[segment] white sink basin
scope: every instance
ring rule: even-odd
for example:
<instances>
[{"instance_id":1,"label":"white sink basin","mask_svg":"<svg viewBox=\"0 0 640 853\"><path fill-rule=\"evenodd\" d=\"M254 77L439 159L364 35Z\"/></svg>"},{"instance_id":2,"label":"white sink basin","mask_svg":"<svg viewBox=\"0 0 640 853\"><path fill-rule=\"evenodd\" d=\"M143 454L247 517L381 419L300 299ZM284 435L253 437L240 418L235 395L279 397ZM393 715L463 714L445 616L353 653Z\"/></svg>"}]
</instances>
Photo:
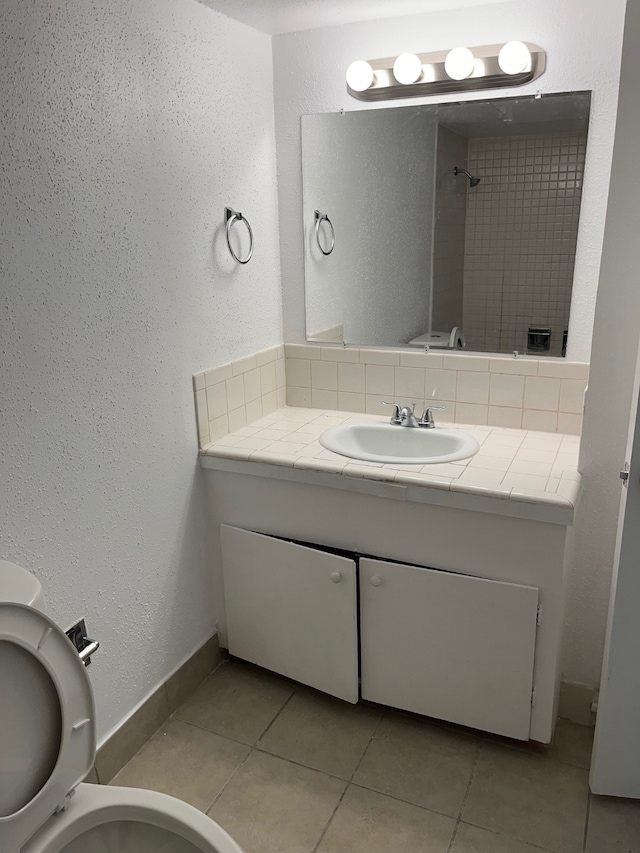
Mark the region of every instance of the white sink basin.
<instances>
[{"instance_id":1,"label":"white sink basin","mask_svg":"<svg viewBox=\"0 0 640 853\"><path fill-rule=\"evenodd\" d=\"M476 454L480 446L473 436L461 430L437 427L432 429L399 426L386 423L374 423L360 424L350 423L332 427L320 435L319 440L323 447L336 453L355 459L383 463L408 464L422 464L450 462L467 458Z\"/></svg>"}]
</instances>

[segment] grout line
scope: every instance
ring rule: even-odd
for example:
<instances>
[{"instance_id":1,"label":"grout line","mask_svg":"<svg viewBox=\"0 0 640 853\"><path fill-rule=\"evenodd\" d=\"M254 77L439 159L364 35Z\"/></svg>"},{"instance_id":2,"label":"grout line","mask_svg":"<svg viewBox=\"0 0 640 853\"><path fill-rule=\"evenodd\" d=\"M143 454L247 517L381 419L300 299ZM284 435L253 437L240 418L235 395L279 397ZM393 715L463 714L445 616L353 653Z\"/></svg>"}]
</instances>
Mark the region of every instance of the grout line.
<instances>
[{"instance_id":1,"label":"grout line","mask_svg":"<svg viewBox=\"0 0 640 853\"><path fill-rule=\"evenodd\" d=\"M361 783L350 782L348 787L354 787L377 794L384 797L422 810L433 814L437 814L455 822L457 822L457 818L451 814L426 806L420 804L413 801L404 799L396 795L381 791L375 788L368 787Z\"/></svg>"},{"instance_id":2,"label":"grout line","mask_svg":"<svg viewBox=\"0 0 640 853\"><path fill-rule=\"evenodd\" d=\"M266 734L270 729L281 714L288 705L297 692L297 688L294 688L289 696L281 707L263 731L256 740L252 747L258 748L259 743Z\"/></svg>"},{"instance_id":3,"label":"grout line","mask_svg":"<svg viewBox=\"0 0 640 853\"><path fill-rule=\"evenodd\" d=\"M590 818L592 795L590 790L587 795L587 799L585 821L583 840L582 847L582 853L586 853L587 849L588 833Z\"/></svg>"},{"instance_id":4,"label":"grout line","mask_svg":"<svg viewBox=\"0 0 640 853\"><path fill-rule=\"evenodd\" d=\"M511 835L491 829L471 821L464 821L464 824L484 831L499 838L502 838L518 842L519 845L523 845L537 851L538 850L543 852L541 853L558 853L557 849L548 848L530 841L525 841L515 836ZM451 848L446 852L451 853Z\"/></svg>"},{"instance_id":5,"label":"grout line","mask_svg":"<svg viewBox=\"0 0 640 853\"><path fill-rule=\"evenodd\" d=\"M275 758L277 759L330 778L343 783L348 784L348 780L333 773L331 773L293 759L267 750L258 746L255 746L251 748L260 754Z\"/></svg>"},{"instance_id":6,"label":"grout line","mask_svg":"<svg viewBox=\"0 0 640 853\"><path fill-rule=\"evenodd\" d=\"M339 799L330 816L324 828L323 828L317 841L313 847L311 853L316 853L324 838L344 798L349 787L349 783L347 781Z\"/></svg>"},{"instance_id":7,"label":"grout line","mask_svg":"<svg viewBox=\"0 0 640 853\"><path fill-rule=\"evenodd\" d=\"M312 853L316 853L324 838L351 784L354 777L358 770L369 747L380 727L386 713L383 712L380 717L370 736L354 769L346 783L345 787L330 817L321 833L317 842L313 848Z\"/></svg>"},{"instance_id":8,"label":"grout line","mask_svg":"<svg viewBox=\"0 0 640 853\"><path fill-rule=\"evenodd\" d=\"M448 853L453 850L458 831L469 796L471 788L485 744L481 742L478 745L478 751L474 763L460 807L453 834L452 835L448 849Z\"/></svg>"},{"instance_id":9,"label":"grout line","mask_svg":"<svg viewBox=\"0 0 640 853\"><path fill-rule=\"evenodd\" d=\"M240 769L242 768L254 751L253 748L249 748L248 753L227 779L204 811L207 816L209 811L222 795Z\"/></svg>"},{"instance_id":10,"label":"grout line","mask_svg":"<svg viewBox=\"0 0 640 853\"><path fill-rule=\"evenodd\" d=\"M462 819L463 813L468 801L469 796L472 784L474 780L485 745L480 743L478 751L463 798L458 815L458 822Z\"/></svg>"},{"instance_id":11,"label":"grout line","mask_svg":"<svg viewBox=\"0 0 640 853\"><path fill-rule=\"evenodd\" d=\"M245 747L252 749L255 745L240 740L229 735L220 733L207 728L204 726L178 717L172 718L177 722L193 727L201 731L207 732L207 733L224 739Z\"/></svg>"},{"instance_id":12,"label":"grout line","mask_svg":"<svg viewBox=\"0 0 640 853\"><path fill-rule=\"evenodd\" d=\"M355 767L351 775L348 780L348 783L351 784L362 763L363 760L373 740L381 727L384 720L387 715L387 711L382 711L379 720L371 734Z\"/></svg>"},{"instance_id":13,"label":"grout line","mask_svg":"<svg viewBox=\"0 0 640 853\"><path fill-rule=\"evenodd\" d=\"M197 723L177 717L171 717L177 721L222 738L229 740L234 743L253 749L258 747L258 743L270 728L293 697L296 691L294 690L274 717L273 719L259 736L254 743L248 743L232 736L215 731ZM260 749L258 750L266 753L266 750Z\"/></svg>"},{"instance_id":14,"label":"grout line","mask_svg":"<svg viewBox=\"0 0 640 853\"><path fill-rule=\"evenodd\" d=\"M453 833L450 840L449 845L447 848L447 853L451 853L453 850L457 835L460 824L460 819L458 819L455 824L454 828Z\"/></svg>"}]
</instances>

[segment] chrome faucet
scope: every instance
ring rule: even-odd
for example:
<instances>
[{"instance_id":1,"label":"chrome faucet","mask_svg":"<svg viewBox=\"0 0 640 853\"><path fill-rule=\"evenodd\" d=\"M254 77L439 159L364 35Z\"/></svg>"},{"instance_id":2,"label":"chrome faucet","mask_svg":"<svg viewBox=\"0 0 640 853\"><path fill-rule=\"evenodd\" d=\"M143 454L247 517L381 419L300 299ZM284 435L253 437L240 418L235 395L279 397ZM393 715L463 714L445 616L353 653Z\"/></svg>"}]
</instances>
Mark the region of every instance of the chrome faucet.
<instances>
[{"instance_id":1,"label":"chrome faucet","mask_svg":"<svg viewBox=\"0 0 640 853\"><path fill-rule=\"evenodd\" d=\"M420 421L415 416L415 403L410 405L400 406L399 404L382 401L383 405L392 406L393 412L389 422L393 425L408 427L419 427L429 429L435 428L436 424L432 413L437 410L444 410L445 406L430 406L426 407Z\"/></svg>"},{"instance_id":2,"label":"chrome faucet","mask_svg":"<svg viewBox=\"0 0 640 853\"><path fill-rule=\"evenodd\" d=\"M407 427L418 427L419 425L414 413L415 407L415 403L410 406L412 407L406 406L402 407L400 413L401 425Z\"/></svg>"},{"instance_id":3,"label":"chrome faucet","mask_svg":"<svg viewBox=\"0 0 640 853\"><path fill-rule=\"evenodd\" d=\"M390 424L408 427L417 427L420 425L414 414L415 404L407 405L401 407L400 404L390 403L383 401L383 405L393 406L393 413L390 419Z\"/></svg>"}]
</instances>

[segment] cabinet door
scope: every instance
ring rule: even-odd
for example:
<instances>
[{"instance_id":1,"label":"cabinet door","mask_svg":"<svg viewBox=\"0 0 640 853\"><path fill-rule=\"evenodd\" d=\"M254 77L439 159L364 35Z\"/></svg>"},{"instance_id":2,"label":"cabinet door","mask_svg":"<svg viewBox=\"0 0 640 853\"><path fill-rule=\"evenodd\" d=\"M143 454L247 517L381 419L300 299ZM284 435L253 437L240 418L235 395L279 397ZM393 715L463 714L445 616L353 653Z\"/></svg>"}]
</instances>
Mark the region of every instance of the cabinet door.
<instances>
[{"instance_id":1,"label":"cabinet door","mask_svg":"<svg viewBox=\"0 0 640 853\"><path fill-rule=\"evenodd\" d=\"M222 556L229 650L231 654L353 703L358 702L356 571L355 560L226 525L221 525Z\"/></svg>"},{"instance_id":2,"label":"cabinet door","mask_svg":"<svg viewBox=\"0 0 640 853\"><path fill-rule=\"evenodd\" d=\"M529 739L538 593L536 588L489 580L441 571L362 558L360 564L361 642L361 692L364 699L519 739Z\"/></svg>"}]
</instances>

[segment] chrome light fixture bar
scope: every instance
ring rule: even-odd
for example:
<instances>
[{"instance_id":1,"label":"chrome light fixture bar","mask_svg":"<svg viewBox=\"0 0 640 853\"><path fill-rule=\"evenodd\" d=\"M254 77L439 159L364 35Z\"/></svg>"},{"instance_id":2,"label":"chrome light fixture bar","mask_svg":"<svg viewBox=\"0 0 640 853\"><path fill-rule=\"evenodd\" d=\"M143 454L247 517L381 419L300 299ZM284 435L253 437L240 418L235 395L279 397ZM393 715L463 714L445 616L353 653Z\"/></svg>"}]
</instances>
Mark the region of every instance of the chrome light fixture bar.
<instances>
[{"instance_id":1,"label":"chrome light fixture bar","mask_svg":"<svg viewBox=\"0 0 640 853\"><path fill-rule=\"evenodd\" d=\"M513 41L506 44L471 47L458 47L448 51L420 54L401 54L400 56L366 61L358 59L347 68L347 91L354 98L364 101L373 101L517 86L528 83L540 76L545 70L546 56L544 49L528 43Z\"/></svg>"}]
</instances>

